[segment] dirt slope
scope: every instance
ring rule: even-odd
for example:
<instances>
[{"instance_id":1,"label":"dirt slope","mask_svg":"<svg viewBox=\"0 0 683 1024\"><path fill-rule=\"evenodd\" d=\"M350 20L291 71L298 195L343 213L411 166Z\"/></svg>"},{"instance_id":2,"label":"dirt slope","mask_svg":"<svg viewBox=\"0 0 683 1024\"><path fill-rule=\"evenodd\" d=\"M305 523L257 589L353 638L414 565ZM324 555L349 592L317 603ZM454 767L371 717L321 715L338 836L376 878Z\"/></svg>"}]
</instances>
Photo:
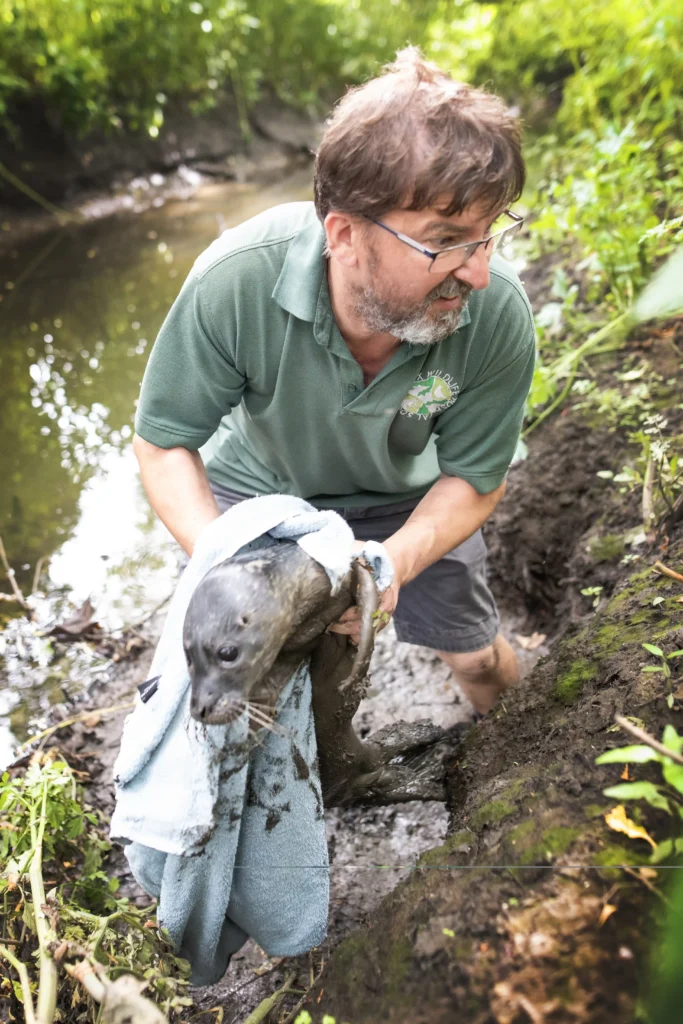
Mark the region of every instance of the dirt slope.
<instances>
[{"instance_id":1,"label":"dirt slope","mask_svg":"<svg viewBox=\"0 0 683 1024\"><path fill-rule=\"evenodd\" d=\"M623 564L627 528L639 526L640 492L622 495L596 476L597 471L621 466L627 456L625 431L600 431L580 413L572 410L540 429L531 446L531 459L512 470L508 495L489 527L489 548L499 598L528 615L532 624L558 628L558 639L528 678L468 735L449 776L450 824L446 843L422 856L419 867L386 899L370 924L338 946L308 1004L316 1024L324 1011L346 1022L509 1024L632 1023L645 971L648 946L662 905L637 867L648 860L650 847L608 829L603 813L618 802L602 796L602 789L619 781L619 766L594 767L598 753L630 741L622 731L612 731L615 712L638 717L658 737L666 723L680 720L678 701L668 710L663 676L640 671L651 658L640 645L654 642L668 652L683 646L683 584L650 571L658 556L679 570L683 562L683 522L652 545L629 549L640 556ZM675 827L666 814L648 809L641 822L661 841ZM602 587L596 611L579 591L588 585ZM657 775L648 765L631 768L631 778L657 780ZM607 903L618 908L600 925L601 909ZM661 352L670 374L670 352ZM666 872L660 871L653 884L660 885Z\"/></svg>"}]
</instances>

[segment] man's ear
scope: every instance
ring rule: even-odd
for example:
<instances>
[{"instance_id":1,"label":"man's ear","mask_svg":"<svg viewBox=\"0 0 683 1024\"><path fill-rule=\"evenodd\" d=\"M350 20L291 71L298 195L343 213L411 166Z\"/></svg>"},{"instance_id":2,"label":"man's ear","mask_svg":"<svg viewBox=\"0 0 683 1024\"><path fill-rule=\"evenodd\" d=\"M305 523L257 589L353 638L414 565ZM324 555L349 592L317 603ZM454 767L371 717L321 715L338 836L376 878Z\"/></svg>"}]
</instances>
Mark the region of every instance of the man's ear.
<instances>
[{"instance_id":1,"label":"man's ear","mask_svg":"<svg viewBox=\"0 0 683 1024\"><path fill-rule=\"evenodd\" d=\"M346 267L356 267L359 262L359 246L363 236L363 226L359 218L337 211L330 211L323 220L327 241L327 250L328 254Z\"/></svg>"}]
</instances>

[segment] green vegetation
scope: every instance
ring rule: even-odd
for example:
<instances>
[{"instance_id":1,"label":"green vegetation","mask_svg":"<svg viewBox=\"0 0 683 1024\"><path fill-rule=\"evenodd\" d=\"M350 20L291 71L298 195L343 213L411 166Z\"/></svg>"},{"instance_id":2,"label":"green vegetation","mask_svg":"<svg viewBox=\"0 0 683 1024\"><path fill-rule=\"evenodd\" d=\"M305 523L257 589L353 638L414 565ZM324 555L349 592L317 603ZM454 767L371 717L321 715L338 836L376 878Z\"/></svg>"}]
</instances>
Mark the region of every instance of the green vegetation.
<instances>
[{"instance_id":1,"label":"green vegetation","mask_svg":"<svg viewBox=\"0 0 683 1024\"><path fill-rule=\"evenodd\" d=\"M154 907L139 907L116 895L119 881L109 878L103 868L103 859L110 846L104 837L98 815L86 807L74 771L53 750L46 755L35 755L26 771L13 778L7 772L0 778L0 896L3 906L3 935L0 944L0 960L16 971L11 998L22 1006L27 1021L49 1022L70 1015L86 1024L100 1020L98 1004L106 989L126 974L143 981L148 995L170 1016L194 1003L187 995L189 965L174 954L170 943L154 922ZM8 997L6 988L0 991L0 1007ZM143 1010L136 990L137 1010ZM15 1012L2 1019L19 1019Z\"/></svg>"},{"instance_id":2,"label":"green vegetation","mask_svg":"<svg viewBox=\"0 0 683 1024\"><path fill-rule=\"evenodd\" d=\"M435 5L428 0L398 0L389 4L379 0L352 0L346 5L327 0L68 0L0 0L0 113L11 119L15 101L40 99L56 126L79 132L101 128L142 130L157 138L163 126L165 105L178 97L196 113L211 106L225 88L235 97L244 126L247 107L262 93L272 90L290 102L323 108L341 92L346 82L362 79L409 38L417 38Z\"/></svg>"}]
</instances>

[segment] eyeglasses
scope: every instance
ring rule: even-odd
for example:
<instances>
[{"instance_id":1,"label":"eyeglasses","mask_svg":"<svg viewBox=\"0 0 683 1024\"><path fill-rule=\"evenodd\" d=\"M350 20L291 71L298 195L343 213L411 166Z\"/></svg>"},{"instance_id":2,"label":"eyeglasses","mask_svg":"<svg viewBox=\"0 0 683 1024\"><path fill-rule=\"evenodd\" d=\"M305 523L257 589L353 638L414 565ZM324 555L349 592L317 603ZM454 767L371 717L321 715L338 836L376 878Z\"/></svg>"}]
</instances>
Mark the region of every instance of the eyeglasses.
<instances>
[{"instance_id":1,"label":"eyeglasses","mask_svg":"<svg viewBox=\"0 0 683 1024\"><path fill-rule=\"evenodd\" d=\"M396 231L380 221L373 218L368 219L427 257L430 261L429 271L444 273L452 272L462 266L473 256L480 246L484 247L485 254L489 260L495 251L508 245L521 229L525 218L506 210L502 214L511 220L511 224L496 232L487 238L447 247L437 251L431 250L400 232Z\"/></svg>"}]
</instances>

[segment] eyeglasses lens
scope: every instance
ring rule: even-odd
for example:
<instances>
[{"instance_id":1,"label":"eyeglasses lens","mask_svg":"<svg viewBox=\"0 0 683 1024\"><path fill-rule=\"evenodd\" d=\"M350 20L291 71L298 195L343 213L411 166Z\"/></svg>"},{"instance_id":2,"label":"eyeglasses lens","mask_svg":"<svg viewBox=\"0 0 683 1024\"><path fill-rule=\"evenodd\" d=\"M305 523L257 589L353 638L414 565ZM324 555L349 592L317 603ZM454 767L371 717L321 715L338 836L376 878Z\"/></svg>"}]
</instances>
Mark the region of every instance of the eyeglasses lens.
<instances>
[{"instance_id":1,"label":"eyeglasses lens","mask_svg":"<svg viewBox=\"0 0 683 1024\"><path fill-rule=\"evenodd\" d=\"M494 231L487 244L480 242L475 242L470 245L460 247L456 249L439 253L431 264L430 269L440 273L447 273L456 270L472 257L481 244L489 260L496 250L504 250L521 230L522 222L518 222L498 231Z\"/></svg>"}]
</instances>

